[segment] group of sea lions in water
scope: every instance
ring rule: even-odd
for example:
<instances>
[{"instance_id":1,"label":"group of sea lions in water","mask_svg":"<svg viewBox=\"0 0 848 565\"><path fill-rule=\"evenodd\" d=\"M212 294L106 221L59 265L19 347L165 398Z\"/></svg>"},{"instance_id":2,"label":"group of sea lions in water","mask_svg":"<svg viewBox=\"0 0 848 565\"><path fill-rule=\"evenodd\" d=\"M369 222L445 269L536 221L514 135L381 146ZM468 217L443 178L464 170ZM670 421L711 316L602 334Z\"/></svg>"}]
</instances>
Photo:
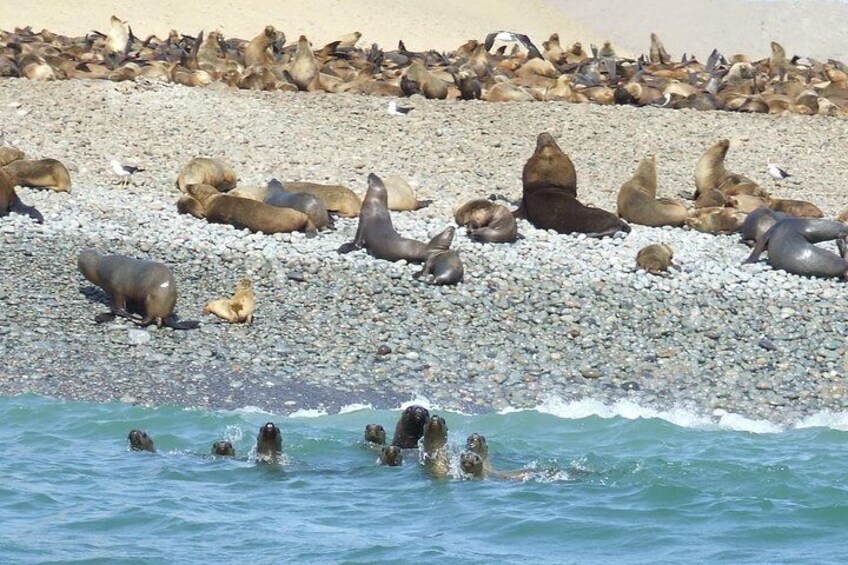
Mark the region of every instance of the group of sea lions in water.
<instances>
[{"instance_id":1,"label":"group of sea lions in water","mask_svg":"<svg viewBox=\"0 0 848 565\"><path fill-rule=\"evenodd\" d=\"M742 112L819 114L840 117L848 112L848 69L837 60L822 62L809 57L788 57L782 45L772 41L770 57L755 62L740 54L727 59L715 49L704 63L684 54L680 61L673 61L656 34L651 34L650 54L634 59L617 56L609 41L587 52L579 41L564 47L555 33L538 48L526 36L506 32L490 34L483 42L472 38L450 53L409 51L401 40L396 50L385 51L374 44L367 49L355 47L362 34L353 32L314 51L304 35L293 45L287 45L285 34L269 25L252 40L226 39L217 31L192 37L173 31L164 39L151 35L143 39L135 36L127 22L113 16L107 33L94 32L84 37L68 37L43 30L37 33L28 27L0 33L0 75L41 80L83 78L119 81L143 79L193 86L217 86L256 90L348 92L399 97L420 94L428 98L501 101L548 100L710 110L719 109ZM496 42L512 42L511 50L505 44L493 51Z\"/></svg>"}]
</instances>

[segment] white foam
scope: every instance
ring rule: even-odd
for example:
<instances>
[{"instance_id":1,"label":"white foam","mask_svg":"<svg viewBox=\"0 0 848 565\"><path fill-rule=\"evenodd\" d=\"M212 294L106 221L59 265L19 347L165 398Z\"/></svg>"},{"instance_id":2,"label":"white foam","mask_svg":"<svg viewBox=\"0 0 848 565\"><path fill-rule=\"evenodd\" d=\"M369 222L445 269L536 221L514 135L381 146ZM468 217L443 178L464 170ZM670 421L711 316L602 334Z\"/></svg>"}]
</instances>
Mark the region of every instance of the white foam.
<instances>
[{"instance_id":1,"label":"white foam","mask_svg":"<svg viewBox=\"0 0 848 565\"><path fill-rule=\"evenodd\" d=\"M829 428L841 431L848 431L848 412L840 412L822 411L799 420L794 427L798 429L802 429L816 427L820 427Z\"/></svg>"},{"instance_id":2,"label":"white foam","mask_svg":"<svg viewBox=\"0 0 848 565\"><path fill-rule=\"evenodd\" d=\"M329 415L327 411L322 409L298 409L290 414L289 418L297 418L308 419L321 417Z\"/></svg>"},{"instance_id":3,"label":"white foam","mask_svg":"<svg viewBox=\"0 0 848 565\"><path fill-rule=\"evenodd\" d=\"M340 408L338 412L340 414L345 414L365 410L373 410L373 406L370 404L352 403L354 404L347 405Z\"/></svg>"}]
</instances>

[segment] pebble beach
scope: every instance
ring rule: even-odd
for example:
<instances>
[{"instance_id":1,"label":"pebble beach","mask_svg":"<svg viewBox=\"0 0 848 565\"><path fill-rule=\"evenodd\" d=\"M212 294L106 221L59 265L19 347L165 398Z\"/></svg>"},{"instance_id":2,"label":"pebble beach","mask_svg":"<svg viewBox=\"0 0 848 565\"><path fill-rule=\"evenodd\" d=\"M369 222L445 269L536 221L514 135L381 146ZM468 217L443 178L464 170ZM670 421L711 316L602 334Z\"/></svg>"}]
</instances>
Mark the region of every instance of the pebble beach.
<instances>
[{"instance_id":1,"label":"pebble beach","mask_svg":"<svg viewBox=\"0 0 848 565\"><path fill-rule=\"evenodd\" d=\"M415 212L393 212L393 221L400 234L424 241L453 222L453 208L469 199L497 194L515 202L521 196L521 171L541 131L550 131L575 163L580 200L614 211L617 191L647 153L657 154L660 197L694 190L694 162L716 139L730 138L727 168L753 178L778 197L811 200L831 217L845 208L843 159L848 137L848 123L842 119L548 103L491 103L410 99L414 111L404 118L387 114L385 98L341 94L252 92L139 82L75 81L44 83L13 79L0 81L0 113L5 140L35 158L58 158L71 169L71 194L18 188L19 197L45 214L43 226L15 213L0 220L3 259L0 263L0 394L34 393L70 399L228 409L251 406L282 415L304 409L334 410L355 402L386 409L422 396L445 409L474 412L533 407L545 402L591 399L610 404L622 399L661 409L682 408L715 418L728 413L785 424L819 412L848 408L845 282L797 277L760 264L742 265L750 250L735 236L714 236L685 229L634 227L628 236L597 240L539 230L520 220L521 240L514 244L478 244L459 231L453 245L465 262L465 279L458 287L432 287L411 278L420 266L376 260L362 251L340 256L335 249L353 239L358 219L338 218L335 229L310 238L301 233L259 235L177 214L175 182L180 165L197 156L218 157L233 165L241 184L261 184L272 178L343 184L363 195L368 173L403 176L431 206ZM177 312L182 319L200 319L204 303L230 294L240 277L253 280L258 305L253 326L229 325L207 317L199 330L138 329L123 321L98 325L92 319L107 308L105 295L82 278L76 267L76 255L85 247L164 262L172 268L179 285ZM671 244L682 270L660 278L635 270L635 253L650 242ZM108 164L112 158L147 169L122 188ZM766 174L766 161L778 162L795 176L778 184Z\"/></svg>"}]
</instances>

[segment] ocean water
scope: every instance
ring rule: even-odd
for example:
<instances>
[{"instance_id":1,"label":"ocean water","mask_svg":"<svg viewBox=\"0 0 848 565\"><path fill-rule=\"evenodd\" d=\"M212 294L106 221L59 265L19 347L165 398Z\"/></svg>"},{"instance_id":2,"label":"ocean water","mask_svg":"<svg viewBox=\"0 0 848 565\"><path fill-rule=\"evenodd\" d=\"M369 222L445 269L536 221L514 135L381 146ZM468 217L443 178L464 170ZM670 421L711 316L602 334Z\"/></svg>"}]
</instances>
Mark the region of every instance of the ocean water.
<instances>
[{"instance_id":1,"label":"ocean water","mask_svg":"<svg viewBox=\"0 0 848 565\"><path fill-rule=\"evenodd\" d=\"M70 402L27 396L0 399L0 562L5 563L526 563L844 563L848 552L848 415L823 413L788 430L727 415L716 421L695 418L685 412L656 413L633 405L565 404L553 401L535 410L467 416L430 409L446 418L454 460L470 432L480 432L488 437L493 464L500 470L531 470L524 480L431 479L412 451L400 468L380 467L360 438L367 422L383 423L390 435L399 412L353 407L339 414L299 413L285 418L249 409L232 412ZM255 463L249 455L259 426L271 419L283 429L284 463L278 466ZM129 452L125 435L134 427L145 429L156 441L158 453ZM215 459L206 455L212 442L225 437L235 442L236 459Z\"/></svg>"}]
</instances>

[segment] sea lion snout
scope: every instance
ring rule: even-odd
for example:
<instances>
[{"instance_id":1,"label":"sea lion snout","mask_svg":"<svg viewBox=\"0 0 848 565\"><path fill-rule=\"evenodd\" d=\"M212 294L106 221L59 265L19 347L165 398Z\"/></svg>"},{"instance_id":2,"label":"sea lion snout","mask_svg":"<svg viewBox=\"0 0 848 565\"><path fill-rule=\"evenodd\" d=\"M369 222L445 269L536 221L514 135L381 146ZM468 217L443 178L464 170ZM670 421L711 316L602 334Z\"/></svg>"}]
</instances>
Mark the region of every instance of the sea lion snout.
<instances>
[{"instance_id":1,"label":"sea lion snout","mask_svg":"<svg viewBox=\"0 0 848 565\"><path fill-rule=\"evenodd\" d=\"M272 422L268 422L262 427L261 434L264 439L275 439L279 436L280 432L279 428Z\"/></svg>"}]
</instances>

